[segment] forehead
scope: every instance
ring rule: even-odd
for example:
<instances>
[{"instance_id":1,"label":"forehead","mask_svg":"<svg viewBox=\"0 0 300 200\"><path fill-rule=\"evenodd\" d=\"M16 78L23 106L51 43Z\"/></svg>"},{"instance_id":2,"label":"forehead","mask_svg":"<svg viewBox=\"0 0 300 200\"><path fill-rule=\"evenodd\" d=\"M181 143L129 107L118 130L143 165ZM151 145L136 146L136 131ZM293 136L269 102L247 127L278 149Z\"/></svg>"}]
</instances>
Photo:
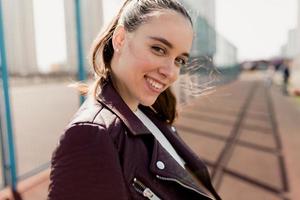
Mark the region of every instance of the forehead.
<instances>
[{"instance_id":1,"label":"forehead","mask_svg":"<svg viewBox=\"0 0 300 200\"><path fill-rule=\"evenodd\" d=\"M179 46L185 50L189 50L192 43L193 35L193 29L191 24L188 18L179 13L175 11L169 10L159 10L161 11L156 11L149 14L149 18L135 31L133 33L137 37L141 38L145 38L150 36L161 37L167 40L175 46Z\"/></svg>"}]
</instances>

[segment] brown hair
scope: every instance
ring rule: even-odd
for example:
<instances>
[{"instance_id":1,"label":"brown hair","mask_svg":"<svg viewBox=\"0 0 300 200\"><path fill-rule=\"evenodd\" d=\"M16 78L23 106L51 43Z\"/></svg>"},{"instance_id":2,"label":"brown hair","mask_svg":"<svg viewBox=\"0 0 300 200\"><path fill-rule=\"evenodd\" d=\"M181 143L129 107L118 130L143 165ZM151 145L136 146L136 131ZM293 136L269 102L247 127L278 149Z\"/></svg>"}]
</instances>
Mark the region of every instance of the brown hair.
<instances>
[{"instance_id":1,"label":"brown hair","mask_svg":"<svg viewBox=\"0 0 300 200\"><path fill-rule=\"evenodd\" d=\"M177 12L181 14L185 17L192 23L192 21L189 15L185 9L178 1L174 0L126 0L121 8L118 13L113 20L104 31L99 34L92 45L90 59L90 63L93 67L96 76L96 80L92 89L93 94L95 98L99 90L103 84L108 78L111 68L110 64L114 53L114 49L112 43L112 37L115 30L118 24L124 25L125 30L129 32L133 32L142 24L149 20L151 12L165 9L169 9ZM155 102L152 107L155 111L162 119L168 123L172 124L177 115L176 108L176 99L170 88L161 93ZM81 87L84 94L88 92L88 88Z\"/></svg>"}]
</instances>

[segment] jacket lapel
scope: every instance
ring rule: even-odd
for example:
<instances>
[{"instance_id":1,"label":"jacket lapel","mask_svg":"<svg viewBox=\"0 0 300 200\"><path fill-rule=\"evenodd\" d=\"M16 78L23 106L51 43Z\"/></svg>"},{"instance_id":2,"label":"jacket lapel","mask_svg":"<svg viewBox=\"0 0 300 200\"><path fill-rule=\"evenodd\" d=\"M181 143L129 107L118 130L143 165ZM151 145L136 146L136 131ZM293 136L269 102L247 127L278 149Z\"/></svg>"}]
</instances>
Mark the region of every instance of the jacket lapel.
<instances>
[{"instance_id":1,"label":"jacket lapel","mask_svg":"<svg viewBox=\"0 0 300 200\"><path fill-rule=\"evenodd\" d=\"M184 160L191 170L205 170L207 169L205 164L204 163L190 148L179 136L174 126L171 125L163 122L157 119L154 114L149 108L143 107L143 110L151 120L161 131L171 144L176 150L176 151Z\"/></svg>"},{"instance_id":2,"label":"jacket lapel","mask_svg":"<svg viewBox=\"0 0 300 200\"><path fill-rule=\"evenodd\" d=\"M150 171L155 174L158 178L171 180L177 182L182 185L186 187L191 188L201 194L208 197L194 180L188 172L180 166L174 158L161 146L157 140L154 140L153 150L150 165ZM100 102L119 117L127 127L129 129L130 133L136 136L141 135L153 135L147 128L130 109L120 96L113 86L111 81L109 79L102 87L101 91L98 96L98 101ZM143 111L150 119L161 131L169 141L176 151L184 160L188 166L192 171L201 169L206 168L202 161L198 158L172 129L170 125L162 121L160 121L153 111L148 107L140 106Z\"/></svg>"},{"instance_id":3,"label":"jacket lapel","mask_svg":"<svg viewBox=\"0 0 300 200\"><path fill-rule=\"evenodd\" d=\"M192 178L186 170L182 168L172 156L161 146L157 140L155 140L154 143L153 151L151 160L150 165L150 171L155 174L158 178L165 179L163 178L171 179L176 182L180 182L190 187L201 190L193 180Z\"/></svg>"},{"instance_id":4,"label":"jacket lapel","mask_svg":"<svg viewBox=\"0 0 300 200\"><path fill-rule=\"evenodd\" d=\"M208 198L213 199L211 196L206 193L207 189L201 185L196 182L190 173L187 169L183 169L171 155L161 146L157 140L154 140L154 146L151 159L150 166L150 171L155 174L159 178L165 180L171 180L188 187L193 190L197 191ZM147 115L152 121L162 132L174 148L178 154L186 163L186 167L194 173L196 177L200 180L200 177L198 177L199 173L195 173L204 170L208 171L204 164L198 157L195 153L190 150L190 149L178 135L175 128L170 125L159 120L155 117L153 112L148 108L144 108L144 112L148 114ZM160 166L161 162L163 163L163 170Z\"/></svg>"},{"instance_id":5,"label":"jacket lapel","mask_svg":"<svg viewBox=\"0 0 300 200\"><path fill-rule=\"evenodd\" d=\"M130 109L115 89L112 84L110 80L108 80L102 87L101 91L98 96L98 101L100 102L106 107L118 116L128 128L133 135L138 135L151 134L151 133Z\"/></svg>"}]
</instances>

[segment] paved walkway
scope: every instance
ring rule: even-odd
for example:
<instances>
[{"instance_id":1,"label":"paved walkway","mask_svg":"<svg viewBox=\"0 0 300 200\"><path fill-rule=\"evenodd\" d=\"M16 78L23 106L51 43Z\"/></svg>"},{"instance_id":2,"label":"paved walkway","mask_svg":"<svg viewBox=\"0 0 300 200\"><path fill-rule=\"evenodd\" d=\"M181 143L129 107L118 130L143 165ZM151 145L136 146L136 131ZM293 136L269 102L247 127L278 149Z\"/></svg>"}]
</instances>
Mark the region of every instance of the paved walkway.
<instances>
[{"instance_id":1,"label":"paved walkway","mask_svg":"<svg viewBox=\"0 0 300 200\"><path fill-rule=\"evenodd\" d=\"M296 200L300 198L300 192L296 190L300 188L300 159L297 155L300 151L300 109L291 98L282 96L276 87L268 90L259 76L245 74L241 79L230 84L219 88L214 94L193 99L190 104L184 108L176 124L182 137L191 147L208 165L211 173L214 184L224 200L233 200L237 199L248 200ZM47 192L49 170L39 176L27 180L20 185L20 191L23 191L24 200L36 200L45 199ZM4 199L0 194L0 200Z\"/></svg>"},{"instance_id":2,"label":"paved walkway","mask_svg":"<svg viewBox=\"0 0 300 200\"><path fill-rule=\"evenodd\" d=\"M204 159L210 168L213 182L219 192L224 199L263 200L297 200L300 196L299 190L300 186L300 159L297 155L300 151L300 110L292 100L282 96L277 88L268 89L258 76L243 75L241 79L227 86L218 89L216 93L207 97L195 99L192 104L185 108L177 125L183 138L196 151L198 155Z\"/></svg>"}]
</instances>

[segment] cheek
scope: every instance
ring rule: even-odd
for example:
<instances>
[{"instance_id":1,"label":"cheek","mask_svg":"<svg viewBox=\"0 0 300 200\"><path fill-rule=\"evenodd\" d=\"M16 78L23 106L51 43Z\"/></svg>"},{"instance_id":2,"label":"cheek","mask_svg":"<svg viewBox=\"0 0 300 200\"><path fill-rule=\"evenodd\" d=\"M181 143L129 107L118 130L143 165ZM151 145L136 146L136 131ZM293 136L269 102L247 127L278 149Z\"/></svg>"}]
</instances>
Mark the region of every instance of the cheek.
<instances>
[{"instance_id":1,"label":"cheek","mask_svg":"<svg viewBox=\"0 0 300 200\"><path fill-rule=\"evenodd\" d=\"M151 65L155 65L159 64L157 57L150 52L146 45L140 44L136 44L130 43L128 46L128 51L134 62L141 67L145 67Z\"/></svg>"},{"instance_id":2,"label":"cheek","mask_svg":"<svg viewBox=\"0 0 300 200\"><path fill-rule=\"evenodd\" d=\"M174 81L171 83L174 83L179 77L180 72L180 68L178 68L176 69L174 75L175 73L174 77L172 81Z\"/></svg>"}]
</instances>

